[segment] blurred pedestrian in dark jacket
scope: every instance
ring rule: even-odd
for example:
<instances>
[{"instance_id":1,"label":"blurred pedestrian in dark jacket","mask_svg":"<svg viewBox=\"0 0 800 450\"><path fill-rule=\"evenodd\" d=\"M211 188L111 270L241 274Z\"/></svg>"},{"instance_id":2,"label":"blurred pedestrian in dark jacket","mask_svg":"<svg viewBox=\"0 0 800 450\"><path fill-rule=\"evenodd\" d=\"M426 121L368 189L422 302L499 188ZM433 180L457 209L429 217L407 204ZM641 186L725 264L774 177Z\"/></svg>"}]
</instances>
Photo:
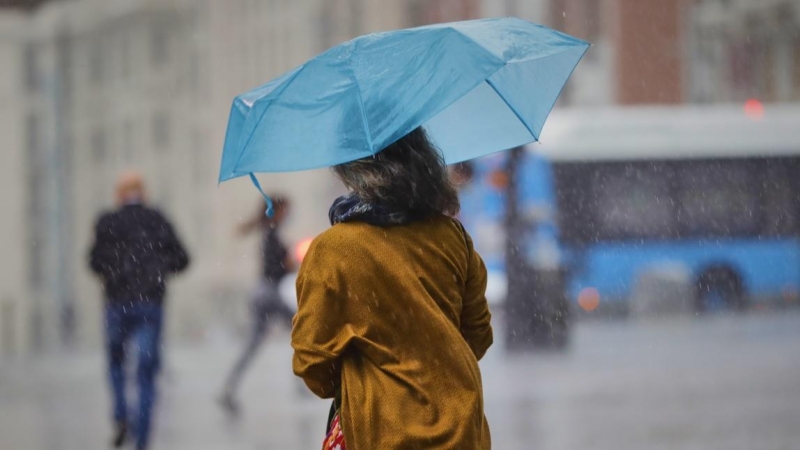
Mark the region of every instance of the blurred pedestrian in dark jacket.
<instances>
[{"instance_id":1,"label":"blurred pedestrian in dark jacket","mask_svg":"<svg viewBox=\"0 0 800 450\"><path fill-rule=\"evenodd\" d=\"M293 266L290 256L279 235L281 227L289 213L290 204L287 198L278 194L272 194L274 213L272 217L268 217L264 214L265 206L262 202L255 216L240 227L239 232L243 236L255 230L262 232L261 250L262 260L261 279L251 298L250 310L253 324L245 349L233 367L226 381L220 403L230 413L238 413L239 405L235 395L244 372L249 366L269 329L270 324L275 318L290 327L294 313L281 298L279 287L280 282Z\"/></svg>"},{"instance_id":2,"label":"blurred pedestrian in dark jacket","mask_svg":"<svg viewBox=\"0 0 800 450\"><path fill-rule=\"evenodd\" d=\"M108 368L112 391L114 428L113 445L120 448L126 440L130 424L135 426L137 449L146 449L148 442L152 412L156 395L155 378L159 368L164 297L167 277L184 270L188 266L189 258L169 221L159 211L145 206L145 192L141 175L135 172L128 172L119 177L116 188L117 210L103 214L95 226L95 240L90 252L90 268L101 277L105 294L105 321ZM125 372L124 367L126 343L132 337L138 338L139 353L137 375L139 391L139 407L136 420L129 422L125 391Z\"/></svg>"}]
</instances>

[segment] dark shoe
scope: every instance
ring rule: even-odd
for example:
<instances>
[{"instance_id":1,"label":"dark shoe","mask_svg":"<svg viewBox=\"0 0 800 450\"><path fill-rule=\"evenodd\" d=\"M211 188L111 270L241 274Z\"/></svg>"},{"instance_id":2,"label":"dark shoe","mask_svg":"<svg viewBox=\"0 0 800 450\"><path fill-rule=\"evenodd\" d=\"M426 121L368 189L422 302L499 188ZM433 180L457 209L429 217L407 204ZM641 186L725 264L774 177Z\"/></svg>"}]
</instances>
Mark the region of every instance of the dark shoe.
<instances>
[{"instance_id":1,"label":"dark shoe","mask_svg":"<svg viewBox=\"0 0 800 450\"><path fill-rule=\"evenodd\" d=\"M122 447L125 443L127 438L128 432L128 426L125 421L115 422L114 427L112 441L112 445L114 448L118 448Z\"/></svg>"},{"instance_id":2,"label":"dark shoe","mask_svg":"<svg viewBox=\"0 0 800 450\"><path fill-rule=\"evenodd\" d=\"M238 416L240 412L240 408L238 403L231 394L225 392L218 400L219 405L225 410L225 412L232 416Z\"/></svg>"}]
</instances>

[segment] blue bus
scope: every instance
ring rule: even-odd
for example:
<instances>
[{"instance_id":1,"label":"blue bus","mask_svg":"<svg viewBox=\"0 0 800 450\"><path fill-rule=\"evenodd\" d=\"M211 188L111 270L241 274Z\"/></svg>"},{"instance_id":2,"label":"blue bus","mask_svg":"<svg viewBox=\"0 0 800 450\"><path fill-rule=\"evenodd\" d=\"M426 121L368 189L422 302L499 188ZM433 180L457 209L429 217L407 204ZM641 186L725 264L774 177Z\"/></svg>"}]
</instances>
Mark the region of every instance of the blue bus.
<instances>
[{"instance_id":1,"label":"blue bus","mask_svg":"<svg viewBox=\"0 0 800 450\"><path fill-rule=\"evenodd\" d=\"M721 106L638 107L554 112L546 125L540 142L527 146L519 172L520 212L526 223L522 251L531 267L564 269L567 274L566 296L581 310L629 313L646 301L667 303L666 309L686 309L698 312L720 309L744 310L771 302L796 303L800 288L800 105L770 106L762 109ZM462 219L486 261L491 275L490 297L502 297L505 188L504 167L508 153L499 153L474 161L472 182L462 189ZM654 286L671 288L654 296Z\"/></svg>"}]
</instances>

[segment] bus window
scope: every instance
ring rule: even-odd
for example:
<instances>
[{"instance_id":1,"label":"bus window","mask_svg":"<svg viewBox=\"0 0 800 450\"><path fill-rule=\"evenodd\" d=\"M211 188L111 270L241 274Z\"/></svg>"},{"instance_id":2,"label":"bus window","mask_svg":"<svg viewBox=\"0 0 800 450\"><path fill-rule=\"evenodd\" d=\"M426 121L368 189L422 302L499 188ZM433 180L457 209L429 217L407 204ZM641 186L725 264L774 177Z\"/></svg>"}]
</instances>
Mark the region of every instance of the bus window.
<instances>
[{"instance_id":1,"label":"bus window","mask_svg":"<svg viewBox=\"0 0 800 450\"><path fill-rule=\"evenodd\" d=\"M559 206L558 214L563 240L571 243L669 238L675 236L677 227L675 202L671 194L672 172L668 165L662 162L627 162L623 163L568 163L555 166L557 194Z\"/></svg>"},{"instance_id":2,"label":"bus window","mask_svg":"<svg viewBox=\"0 0 800 450\"><path fill-rule=\"evenodd\" d=\"M679 220L683 234L690 236L742 236L758 234L759 215L758 208L757 187L753 182L755 166L746 161L688 161L680 163L678 174L680 208L679 213Z\"/></svg>"},{"instance_id":3,"label":"bus window","mask_svg":"<svg viewBox=\"0 0 800 450\"><path fill-rule=\"evenodd\" d=\"M598 196L594 208L601 239L621 239L654 238L669 236L674 228L673 203L670 198L669 180L662 164L637 164L630 163L610 165L595 171L595 176L591 188Z\"/></svg>"},{"instance_id":4,"label":"bus window","mask_svg":"<svg viewBox=\"0 0 800 450\"><path fill-rule=\"evenodd\" d=\"M796 234L799 226L798 215L800 211L800 202L798 198L797 191L793 189L791 173L797 170L797 166L794 161L776 160L767 160L765 168L762 173L761 180L762 196L761 200L763 219L762 235L772 237Z\"/></svg>"}]
</instances>

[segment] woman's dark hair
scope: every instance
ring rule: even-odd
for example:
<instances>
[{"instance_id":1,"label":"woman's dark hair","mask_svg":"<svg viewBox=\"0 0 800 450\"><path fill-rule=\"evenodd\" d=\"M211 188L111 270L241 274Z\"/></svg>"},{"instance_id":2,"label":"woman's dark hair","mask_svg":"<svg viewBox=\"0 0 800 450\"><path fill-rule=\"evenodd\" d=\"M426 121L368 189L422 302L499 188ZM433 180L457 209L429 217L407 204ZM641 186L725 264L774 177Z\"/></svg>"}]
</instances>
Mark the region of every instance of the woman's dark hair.
<instances>
[{"instance_id":1,"label":"woman's dark hair","mask_svg":"<svg viewBox=\"0 0 800 450\"><path fill-rule=\"evenodd\" d=\"M332 169L342 182L364 202L378 204L393 209L404 211L417 216L423 216L435 213L451 215L457 214L460 208L457 192L451 182L442 154L429 140L424 130L420 126L375 155L335 166Z\"/></svg>"}]
</instances>

